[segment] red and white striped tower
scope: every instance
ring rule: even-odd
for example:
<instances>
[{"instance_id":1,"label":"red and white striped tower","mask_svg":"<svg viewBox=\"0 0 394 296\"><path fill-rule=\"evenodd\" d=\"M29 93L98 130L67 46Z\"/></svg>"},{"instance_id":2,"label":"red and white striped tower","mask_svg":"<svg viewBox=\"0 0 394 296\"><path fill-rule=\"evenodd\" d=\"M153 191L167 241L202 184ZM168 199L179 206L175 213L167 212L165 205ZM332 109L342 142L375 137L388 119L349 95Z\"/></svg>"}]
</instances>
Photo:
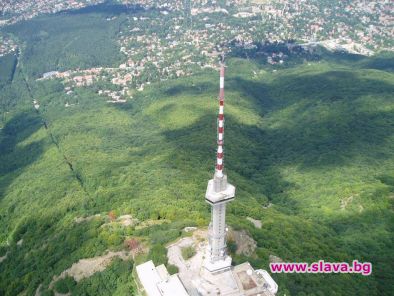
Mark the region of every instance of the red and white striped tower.
<instances>
[{"instance_id":1,"label":"red and white striped tower","mask_svg":"<svg viewBox=\"0 0 394 296\"><path fill-rule=\"evenodd\" d=\"M223 155L224 133L224 79L225 69L223 64L222 63L220 70L220 79L219 102L219 112L218 116L217 137L217 141L218 147L217 151L216 174L219 178L223 177Z\"/></svg>"},{"instance_id":2,"label":"red and white striped tower","mask_svg":"<svg viewBox=\"0 0 394 296\"><path fill-rule=\"evenodd\" d=\"M206 200L212 207L211 221L209 227L209 235L208 256L205 256L204 267L211 272L214 272L225 269L230 268L231 264L231 257L227 256L226 251L226 226L225 221L226 207L226 203L234 199L235 193L235 187L227 182L227 177L224 173L223 153L224 137L224 80L225 68L223 63L220 68L220 80L219 103L219 109L217 131L217 156L215 169L215 173L213 179L209 180L206 195Z\"/></svg>"}]
</instances>

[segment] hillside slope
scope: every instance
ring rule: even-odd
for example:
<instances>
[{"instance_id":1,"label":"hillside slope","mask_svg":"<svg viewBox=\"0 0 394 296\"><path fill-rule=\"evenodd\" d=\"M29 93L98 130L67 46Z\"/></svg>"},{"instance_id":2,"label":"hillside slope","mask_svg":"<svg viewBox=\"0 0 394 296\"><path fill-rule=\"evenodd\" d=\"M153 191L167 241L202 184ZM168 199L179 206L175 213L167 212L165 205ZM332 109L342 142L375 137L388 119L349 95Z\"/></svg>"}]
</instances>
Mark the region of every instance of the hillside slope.
<instances>
[{"instance_id":1,"label":"hillside slope","mask_svg":"<svg viewBox=\"0 0 394 296\"><path fill-rule=\"evenodd\" d=\"M216 71L209 70L191 77L153 84L124 105L108 104L90 88L76 89L77 105L66 108L67 97L53 81L32 83L32 96L40 100L40 112L22 107L11 112L0 132L0 232L1 256L8 255L0 265L0 295L32 295L40 284L45 292L54 274L58 275L79 259L101 255L106 249L121 250L127 237L138 237L152 245L163 244L179 236L184 225L208 226L209 208L204 201L206 182L212 176L215 154L215 120L218 80ZM394 259L392 253L392 203L394 195L394 74L389 70L374 69L366 63L348 61L304 63L291 68L275 70L244 59L232 59L227 62L226 93L226 125L225 166L229 179L237 188L237 198L229 207L229 224L235 228L245 228L258 243L257 256L253 258L235 257L235 261L248 259L257 267L268 268L268 255L275 255L289 262L312 262L322 259L333 262L371 261L374 269L371 276L351 275L273 275L280 287L279 295L388 295L394 289L390 263ZM109 219L105 216L110 210L119 215L130 214L141 221L160 221L161 225L139 229L132 227L101 227ZM92 284L103 295L111 295L111 287L106 287L102 279L93 278L77 284L78 293L92 295ZM131 278L126 277L130 269L123 268L117 285L131 291ZM81 223L74 222L76 217L87 217L96 214L103 216ZM245 217L262 220L262 229L256 229Z\"/></svg>"}]
</instances>

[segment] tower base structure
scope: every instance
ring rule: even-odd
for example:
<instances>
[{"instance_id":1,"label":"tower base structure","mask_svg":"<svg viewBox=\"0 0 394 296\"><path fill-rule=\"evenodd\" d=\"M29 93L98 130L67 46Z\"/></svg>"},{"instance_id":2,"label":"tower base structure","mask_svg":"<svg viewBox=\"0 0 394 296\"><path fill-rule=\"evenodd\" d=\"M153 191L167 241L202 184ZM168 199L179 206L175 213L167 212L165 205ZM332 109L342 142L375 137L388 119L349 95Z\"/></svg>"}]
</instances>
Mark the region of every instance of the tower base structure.
<instances>
[{"instance_id":1,"label":"tower base structure","mask_svg":"<svg viewBox=\"0 0 394 296\"><path fill-rule=\"evenodd\" d=\"M168 247L169 263L175 265L179 268L179 273L174 275L169 275L164 266L156 266L150 261L137 266L136 269L137 273L135 279L142 295L153 296L211 296L215 295L228 296L275 296L278 290L278 286L266 270L255 269L247 262L234 266L223 264L227 260L215 262L210 269L210 263L205 260L208 251L207 247L208 241L201 241L202 237L207 238L202 232L204 230L198 230L196 234L190 237L185 237ZM186 260L180 255L183 248L189 246L196 246L196 253L193 257ZM223 265L219 267L222 262Z\"/></svg>"},{"instance_id":2,"label":"tower base structure","mask_svg":"<svg viewBox=\"0 0 394 296\"><path fill-rule=\"evenodd\" d=\"M208 256L204 259L203 263L203 267L208 271L212 273L219 273L227 270L231 268L232 258L229 256L227 256L223 259L212 262Z\"/></svg>"},{"instance_id":3,"label":"tower base structure","mask_svg":"<svg viewBox=\"0 0 394 296\"><path fill-rule=\"evenodd\" d=\"M254 296L258 295L263 296L275 296L278 290L278 286L269 274L264 270L256 270L247 262L234 266L232 266L219 272L211 272L204 268L202 268L199 275L194 278L193 283L193 288L189 290L190 295L208 296L212 295L235 296Z\"/></svg>"}]
</instances>

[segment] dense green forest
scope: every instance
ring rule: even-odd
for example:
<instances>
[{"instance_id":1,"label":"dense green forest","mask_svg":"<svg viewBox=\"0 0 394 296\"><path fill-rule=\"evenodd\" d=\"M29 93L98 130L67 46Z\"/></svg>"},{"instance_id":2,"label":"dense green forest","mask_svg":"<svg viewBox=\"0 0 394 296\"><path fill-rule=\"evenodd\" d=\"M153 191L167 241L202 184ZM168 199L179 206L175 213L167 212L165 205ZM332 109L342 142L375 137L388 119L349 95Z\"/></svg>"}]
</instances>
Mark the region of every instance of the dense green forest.
<instances>
[{"instance_id":1,"label":"dense green forest","mask_svg":"<svg viewBox=\"0 0 394 296\"><path fill-rule=\"evenodd\" d=\"M15 54L9 54L0 58L0 89L11 82L13 78L17 62L17 58Z\"/></svg>"},{"instance_id":2,"label":"dense green forest","mask_svg":"<svg viewBox=\"0 0 394 296\"><path fill-rule=\"evenodd\" d=\"M40 17L26 23L20 23L10 26L5 29L7 33L12 34L25 45L22 57L25 71L29 78L37 78L41 77L43 73L56 70L61 71L78 68L82 69L97 66L110 66L120 62L122 58L116 38L126 17L121 10L112 8L111 13L115 18L107 21L107 17L100 13L100 6L93 11L88 8L76 11Z\"/></svg>"},{"instance_id":3,"label":"dense green forest","mask_svg":"<svg viewBox=\"0 0 394 296\"><path fill-rule=\"evenodd\" d=\"M151 257L156 263L167 263L165 244L182 236L184 226L207 227L211 210L204 200L206 183L213 173L215 157L215 136L218 81L218 72L205 70L192 76L152 84L123 105L109 104L90 87L75 88L74 106L66 108L65 103L70 100L59 81L35 81L43 72L82 66L116 65L121 60L116 44L107 41L119 27L122 14L115 23L108 22L101 14L85 14L57 15L62 21L33 19L31 26L16 25L9 30L25 44L12 81L0 92L2 119L0 134L0 258L0 295L34 295L39 286L43 295L70 291L74 295L136 295L131 273L134 265ZM234 257L235 263L248 260L256 267L268 269L269 254L290 262L312 262L322 259L333 262L359 260L373 263L373 275L337 274L328 275L306 274L273 274L280 288L278 295L390 295L394 289L393 268L394 128L394 78L392 53L369 58L357 58L343 54L327 55L314 62L299 61L291 66L274 68L250 59L233 57L227 61L226 94L226 129L225 166L229 179L237 188L237 198L229 206L228 222L233 228L246 230L257 242L256 257ZM125 240L135 238L148 247L147 253L126 261L116 260L105 270L78 282L68 277L57 282L53 289L48 289L52 279L80 259L102 255L108 250L117 251L126 249ZM127 213L140 220L136 225L124 226L112 220ZM262 229L255 228L245 217L262 220ZM57 34L59 23L66 24L71 33ZM38 99L41 106L37 112L32 106L32 99ZM87 46L77 38L88 39L97 46ZM10 63L1 57L0 65ZM77 223L79 217L92 217Z\"/></svg>"}]
</instances>

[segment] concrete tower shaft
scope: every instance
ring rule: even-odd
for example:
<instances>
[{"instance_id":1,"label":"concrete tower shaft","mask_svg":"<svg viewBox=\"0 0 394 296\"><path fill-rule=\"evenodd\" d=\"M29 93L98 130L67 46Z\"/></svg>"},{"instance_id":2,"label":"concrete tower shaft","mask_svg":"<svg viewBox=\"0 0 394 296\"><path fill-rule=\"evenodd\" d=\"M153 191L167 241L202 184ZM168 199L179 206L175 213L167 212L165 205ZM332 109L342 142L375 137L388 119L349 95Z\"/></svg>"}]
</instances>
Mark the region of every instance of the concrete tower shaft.
<instances>
[{"instance_id":1,"label":"concrete tower shaft","mask_svg":"<svg viewBox=\"0 0 394 296\"><path fill-rule=\"evenodd\" d=\"M225 241L226 233L225 215L226 213L226 203L222 203L218 204L212 204L211 222L209 226L209 241L211 252L210 250L211 261L215 262L216 261L221 260L226 257L226 239Z\"/></svg>"},{"instance_id":2,"label":"concrete tower shaft","mask_svg":"<svg viewBox=\"0 0 394 296\"><path fill-rule=\"evenodd\" d=\"M227 182L227 177L224 173L224 88L224 79L225 69L224 65L221 65L220 72L219 110L218 114L217 135L217 156L214 177L208 183L206 194L206 200L212 207L211 221L209 227L209 236L208 257L204 265L208 270L213 272L225 269L231 267L231 258L226 253L226 226L225 222L226 210L226 203L232 200L235 195L235 187Z\"/></svg>"}]
</instances>

